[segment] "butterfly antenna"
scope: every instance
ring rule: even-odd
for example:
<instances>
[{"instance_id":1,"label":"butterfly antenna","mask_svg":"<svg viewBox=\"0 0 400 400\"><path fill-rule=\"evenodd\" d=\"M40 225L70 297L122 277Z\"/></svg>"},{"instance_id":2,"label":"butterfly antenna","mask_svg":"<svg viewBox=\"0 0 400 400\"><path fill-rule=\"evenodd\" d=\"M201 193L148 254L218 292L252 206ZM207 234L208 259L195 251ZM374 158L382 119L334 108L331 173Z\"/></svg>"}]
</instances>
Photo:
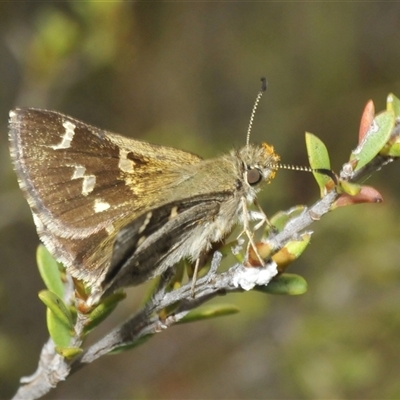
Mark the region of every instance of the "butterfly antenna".
<instances>
[{"instance_id":1,"label":"butterfly antenna","mask_svg":"<svg viewBox=\"0 0 400 400\"><path fill-rule=\"evenodd\" d=\"M296 171L315 172L311 167L304 166L300 166L284 164L279 163L277 166L280 169L292 170Z\"/></svg>"},{"instance_id":2,"label":"butterfly antenna","mask_svg":"<svg viewBox=\"0 0 400 400\"><path fill-rule=\"evenodd\" d=\"M283 164L280 163L276 166L280 169L292 170L297 171L302 171L314 173L318 173L330 177L334 182L336 185L338 182L338 178L337 176L332 170L328 169L320 168L314 169L310 167L302 166L291 165Z\"/></svg>"},{"instance_id":3,"label":"butterfly antenna","mask_svg":"<svg viewBox=\"0 0 400 400\"><path fill-rule=\"evenodd\" d=\"M264 76L261 80L262 84L259 92L256 98L252 111L249 123L247 132L246 145L250 144L249 143L251 131L255 114L256 111L260 100L264 92L266 91L267 87L267 81L265 77Z\"/></svg>"}]
</instances>

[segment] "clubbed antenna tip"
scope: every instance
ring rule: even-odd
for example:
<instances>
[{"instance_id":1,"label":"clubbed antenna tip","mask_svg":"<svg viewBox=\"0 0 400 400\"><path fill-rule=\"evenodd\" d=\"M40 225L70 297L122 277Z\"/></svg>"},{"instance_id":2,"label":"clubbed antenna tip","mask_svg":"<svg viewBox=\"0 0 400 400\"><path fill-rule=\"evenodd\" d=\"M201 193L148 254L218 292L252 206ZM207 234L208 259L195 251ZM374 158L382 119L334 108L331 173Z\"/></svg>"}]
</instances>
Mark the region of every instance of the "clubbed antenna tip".
<instances>
[{"instance_id":1,"label":"clubbed antenna tip","mask_svg":"<svg viewBox=\"0 0 400 400\"><path fill-rule=\"evenodd\" d=\"M246 145L250 144L249 143L251 131L255 114L256 111L260 100L264 92L266 91L267 87L267 81L265 77L261 78L262 85L261 83L261 88L256 98L252 111L249 123L247 132Z\"/></svg>"},{"instance_id":2,"label":"clubbed antenna tip","mask_svg":"<svg viewBox=\"0 0 400 400\"><path fill-rule=\"evenodd\" d=\"M262 77L261 80L262 84L261 89L262 92L265 92L267 88L267 81L265 77Z\"/></svg>"}]
</instances>

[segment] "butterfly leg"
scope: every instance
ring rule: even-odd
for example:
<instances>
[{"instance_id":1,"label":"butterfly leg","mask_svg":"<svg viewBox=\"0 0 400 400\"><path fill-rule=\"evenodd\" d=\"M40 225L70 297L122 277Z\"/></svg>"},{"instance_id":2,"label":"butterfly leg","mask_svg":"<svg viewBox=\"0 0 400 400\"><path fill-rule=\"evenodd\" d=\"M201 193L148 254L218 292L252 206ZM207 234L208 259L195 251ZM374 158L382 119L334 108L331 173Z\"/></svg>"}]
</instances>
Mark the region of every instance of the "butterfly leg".
<instances>
[{"instance_id":1,"label":"butterfly leg","mask_svg":"<svg viewBox=\"0 0 400 400\"><path fill-rule=\"evenodd\" d=\"M194 299L195 295L195 287L198 274L200 262L200 257L196 260L194 269L192 278L191 291L191 295Z\"/></svg>"},{"instance_id":2,"label":"butterfly leg","mask_svg":"<svg viewBox=\"0 0 400 400\"><path fill-rule=\"evenodd\" d=\"M273 226L270 222L267 216L264 212L264 211L256 199L254 202L254 203L258 209L259 210L257 214L257 219L259 219L259 222L255 225L254 230L258 230L262 225L266 224L269 228L273 228Z\"/></svg>"},{"instance_id":3,"label":"butterfly leg","mask_svg":"<svg viewBox=\"0 0 400 400\"><path fill-rule=\"evenodd\" d=\"M250 229L249 218L249 211L247 207L247 203L245 198L243 197L242 196L243 218L243 231L240 233L239 238L244 232L248 238L249 242L247 248L247 253L249 250L250 246L252 247L260 262L263 267L265 265L264 261L261 256L260 256L254 241L253 238L253 233ZM256 225L257 229L266 221L268 221L267 217L266 216L262 210L260 206L259 208L261 211L263 216L265 216L265 220L264 218Z\"/></svg>"}]
</instances>

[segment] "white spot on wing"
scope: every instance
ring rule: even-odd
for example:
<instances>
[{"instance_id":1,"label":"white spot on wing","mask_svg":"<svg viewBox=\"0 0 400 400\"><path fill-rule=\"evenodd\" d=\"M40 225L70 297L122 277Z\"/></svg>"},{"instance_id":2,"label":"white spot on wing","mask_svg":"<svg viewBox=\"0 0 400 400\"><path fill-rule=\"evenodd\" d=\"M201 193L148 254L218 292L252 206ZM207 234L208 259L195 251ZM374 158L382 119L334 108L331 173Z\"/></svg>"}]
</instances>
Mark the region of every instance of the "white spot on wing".
<instances>
[{"instance_id":1,"label":"white spot on wing","mask_svg":"<svg viewBox=\"0 0 400 400\"><path fill-rule=\"evenodd\" d=\"M76 125L71 122L67 120L63 122L63 127L65 128L65 132L60 143L56 145L51 146L49 146L55 150L61 149L65 149L70 147L72 141L75 134L75 131Z\"/></svg>"},{"instance_id":2,"label":"white spot on wing","mask_svg":"<svg viewBox=\"0 0 400 400\"><path fill-rule=\"evenodd\" d=\"M96 177L93 175L87 175L89 176L84 176L82 186L82 194L85 196L92 192L95 186L96 181Z\"/></svg>"},{"instance_id":3,"label":"white spot on wing","mask_svg":"<svg viewBox=\"0 0 400 400\"><path fill-rule=\"evenodd\" d=\"M146 236L141 236L138 241L136 247L138 247L146 240Z\"/></svg>"},{"instance_id":4,"label":"white spot on wing","mask_svg":"<svg viewBox=\"0 0 400 400\"><path fill-rule=\"evenodd\" d=\"M86 170L86 168L82 166L78 165L79 166L75 166L75 169L73 175L71 179L76 179L83 178Z\"/></svg>"},{"instance_id":5,"label":"white spot on wing","mask_svg":"<svg viewBox=\"0 0 400 400\"><path fill-rule=\"evenodd\" d=\"M109 203L104 201L100 199L96 199L94 202L94 209L95 213L96 213L102 212L110 208L110 204Z\"/></svg>"},{"instance_id":6,"label":"white spot on wing","mask_svg":"<svg viewBox=\"0 0 400 400\"><path fill-rule=\"evenodd\" d=\"M71 178L72 180L77 179L82 179L83 177L82 188L82 195L86 196L93 191L96 181L96 176L94 175L85 175L86 169L84 166L80 165L75 165L74 168L74 172Z\"/></svg>"},{"instance_id":7,"label":"white spot on wing","mask_svg":"<svg viewBox=\"0 0 400 400\"><path fill-rule=\"evenodd\" d=\"M176 206L172 207L169 218L168 219L168 220L172 220L174 218L178 215L178 211L177 213L178 208L179 207Z\"/></svg>"},{"instance_id":8,"label":"white spot on wing","mask_svg":"<svg viewBox=\"0 0 400 400\"><path fill-rule=\"evenodd\" d=\"M134 163L133 161L128 159L127 156L129 152L129 151L122 148L120 148L119 157L119 163L118 165L120 169L124 172L130 173L133 172L134 168Z\"/></svg>"},{"instance_id":9,"label":"white spot on wing","mask_svg":"<svg viewBox=\"0 0 400 400\"><path fill-rule=\"evenodd\" d=\"M109 234L111 234L114 230L115 229L113 224L111 223L105 227L106 232Z\"/></svg>"},{"instance_id":10,"label":"white spot on wing","mask_svg":"<svg viewBox=\"0 0 400 400\"><path fill-rule=\"evenodd\" d=\"M138 233L141 234L145 229L149 223L151 219L152 215L152 212L148 212L144 221L141 227L139 228Z\"/></svg>"}]
</instances>

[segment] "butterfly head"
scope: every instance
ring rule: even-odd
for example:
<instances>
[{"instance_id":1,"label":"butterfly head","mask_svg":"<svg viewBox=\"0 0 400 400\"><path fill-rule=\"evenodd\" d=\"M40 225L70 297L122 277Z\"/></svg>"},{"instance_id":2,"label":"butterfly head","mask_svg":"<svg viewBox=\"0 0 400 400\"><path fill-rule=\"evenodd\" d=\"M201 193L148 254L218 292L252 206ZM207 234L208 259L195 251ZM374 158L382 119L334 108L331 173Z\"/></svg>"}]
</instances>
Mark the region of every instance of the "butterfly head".
<instances>
[{"instance_id":1,"label":"butterfly head","mask_svg":"<svg viewBox=\"0 0 400 400\"><path fill-rule=\"evenodd\" d=\"M274 151L273 146L264 143L260 145L256 145L248 144L239 151L239 158L241 159L244 178L245 183L257 191L261 187L263 183L267 183L273 179L278 168L280 157Z\"/></svg>"}]
</instances>

